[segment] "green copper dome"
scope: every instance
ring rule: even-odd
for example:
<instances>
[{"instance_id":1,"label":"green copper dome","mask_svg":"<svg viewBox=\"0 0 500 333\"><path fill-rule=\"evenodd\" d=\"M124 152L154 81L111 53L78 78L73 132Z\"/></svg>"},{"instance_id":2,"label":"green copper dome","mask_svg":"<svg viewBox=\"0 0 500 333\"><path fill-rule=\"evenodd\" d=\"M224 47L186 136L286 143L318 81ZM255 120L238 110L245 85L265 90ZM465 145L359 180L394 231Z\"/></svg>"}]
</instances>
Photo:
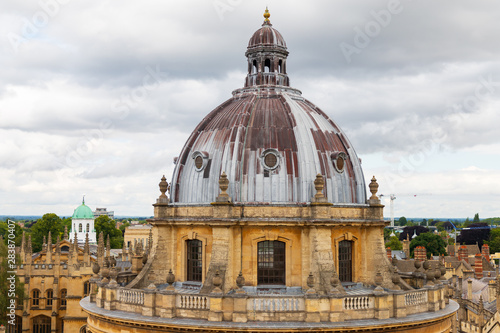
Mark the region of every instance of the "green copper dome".
<instances>
[{"instance_id":1,"label":"green copper dome","mask_svg":"<svg viewBox=\"0 0 500 333\"><path fill-rule=\"evenodd\" d=\"M91 209L87 206L85 204L84 199L81 205L75 209L73 216L72 214L72 219L93 219L94 217L94 215Z\"/></svg>"}]
</instances>

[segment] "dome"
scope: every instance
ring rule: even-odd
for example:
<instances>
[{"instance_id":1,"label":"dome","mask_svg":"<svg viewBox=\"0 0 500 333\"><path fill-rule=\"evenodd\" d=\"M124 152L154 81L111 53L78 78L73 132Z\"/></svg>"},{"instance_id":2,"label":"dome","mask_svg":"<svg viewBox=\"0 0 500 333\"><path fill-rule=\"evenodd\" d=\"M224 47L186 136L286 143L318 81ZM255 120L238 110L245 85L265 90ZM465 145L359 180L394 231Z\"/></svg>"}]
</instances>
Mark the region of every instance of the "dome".
<instances>
[{"instance_id":1,"label":"dome","mask_svg":"<svg viewBox=\"0 0 500 333\"><path fill-rule=\"evenodd\" d=\"M94 219L94 215L91 209L87 206L86 206L84 200L81 205L74 210L74 214L72 215L72 219Z\"/></svg>"},{"instance_id":2,"label":"dome","mask_svg":"<svg viewBox=\"0 0 500 333\"><path fill-rule=\"evenodd\" d=\"M286 44L280 33L272 27L267 16L262 28L251 37L247 52L248 72L244 88L233 91L233 96L206 116L192 133L177 159L171 186L171 202L175 204L207 204L215 201L219 191L219 177L225 171L229 180L228 194L234 202L247 203L296 204L310 202L315 193L314 182L317 174L321 174L325 182L324 193L329 203L348 204L366 204L365 184L359 158L340 127L315 105L304 98L299 90L291 88L286 70ZM272 44L279 47L271 50L267 47Z\"/></svg>"},{"instance_id":3,"label":"dome","mask_svg":"<svg viewBox=\"0 0 500 333\"><path fill-rule=\"evenodd\" d=\"M278 30L274 29L271 24L264 23L262 27L253 34L249 41L248 45L248 49L251 49L255 47L270 46L281 47L286 49L286 43L284 39Z\"/></svg>"}]
</instances>

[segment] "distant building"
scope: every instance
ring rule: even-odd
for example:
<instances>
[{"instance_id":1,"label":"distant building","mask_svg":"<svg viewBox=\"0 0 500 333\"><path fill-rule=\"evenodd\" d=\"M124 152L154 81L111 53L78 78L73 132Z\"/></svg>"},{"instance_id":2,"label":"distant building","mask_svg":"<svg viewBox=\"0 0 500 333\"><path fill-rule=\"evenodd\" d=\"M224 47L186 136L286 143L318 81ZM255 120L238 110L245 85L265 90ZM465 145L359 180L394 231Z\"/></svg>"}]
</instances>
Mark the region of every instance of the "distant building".
<instances>
[{"instance_id":1,"label":"distant building","mask_svg":"<svg viewBox=\"0 0 500 333\"><path fill-rule=\"evenodd\" d=\"M94 218L96 218L100 216L107 216L111 218L112 219L114 219L114 211L107 211L107 208L95 208L97 209L93 212Z\"/></svg>"},{"instance_id":2,"label":"distant building","mask_svg":"<svg viewBox=\"0 0 500 333\"><path fill-rule=\"evenodd\" d=\"M96 244L97 240L96 233L94 225L94 215L92 211L85 203L84 198L81 205L75 209L72 218L72 223L71 236L76 232L78 243L83 244L86 239L86 235L88 232L89 244Z\"/></svg>"},{"instance_id":3,"label":"distant building","mask_svg":"<svg viewBox=\"0 0 500 333\"><path fill-rule=\"evenodd\" d=\"M142 242L142 245L147 245L149 234L151 230L152 226L148 224L139 224L135 225L132 225L125 228L124 241L125 246L129 249L133 248L135 246L135 242Z\"/></svg>"}]
</instances>

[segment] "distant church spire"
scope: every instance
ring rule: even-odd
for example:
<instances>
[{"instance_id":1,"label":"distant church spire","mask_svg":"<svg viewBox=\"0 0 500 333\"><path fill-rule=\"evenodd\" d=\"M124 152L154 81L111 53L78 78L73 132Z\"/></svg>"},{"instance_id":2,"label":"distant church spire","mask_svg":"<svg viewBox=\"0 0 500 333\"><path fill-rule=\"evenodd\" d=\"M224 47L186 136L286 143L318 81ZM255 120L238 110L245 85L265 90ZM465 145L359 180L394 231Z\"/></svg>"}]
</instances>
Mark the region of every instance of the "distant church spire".
<instances>
[{"instance_id":1,"label":"distant church spire","mask_svg":"<svg viewBox=\"0 0 500 333\"><path fill-rule=\"evenodd\" d=\"M85 195L83 195L82 203L84 206L85 202Z\"/></svg>"}]
</instances>

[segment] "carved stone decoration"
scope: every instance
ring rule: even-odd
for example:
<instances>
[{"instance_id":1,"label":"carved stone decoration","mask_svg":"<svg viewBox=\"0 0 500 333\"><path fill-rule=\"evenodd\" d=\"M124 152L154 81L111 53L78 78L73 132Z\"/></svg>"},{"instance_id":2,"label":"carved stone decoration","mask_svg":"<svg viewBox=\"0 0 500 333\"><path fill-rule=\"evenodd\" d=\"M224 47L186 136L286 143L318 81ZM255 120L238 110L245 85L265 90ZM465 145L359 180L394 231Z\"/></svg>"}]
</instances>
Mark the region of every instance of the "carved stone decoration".
<instances>
[{"instance_id":1,"label":"carved stone decoration","mask_svg":"<svg viewBox=\"0 0 500 333\"><path fill-rule=\"evenodd\" d=\"M161 194L157 200L157 203L168 203L169 200L166 194L167 190L168 192L169 185L166 179L164 174L159 184L159 186Z\"/></svg>"},{"instance_id":2,"label":"carved stone decoration","mask_svg":"<svg viewBox=\"0 0 500 333\"><path fill-rule=\"evenodd\" d=\"M230 196L228 195L227 190L229 186L229 180L225 172L223 172L220 177L219 180L219 186L221 193L217 196L216 201L218 203L230 203L232 200Z\"/></svg>"},{"instance_id":3,"label":"carved stone decoration","mask_svg":"<svg viewBox=\"0 0 500 333\"><path fill-rule=\"evenodd\" d=\"M316 292L314 288L315 280L315 279L311 271L306 281L307 285L309 289L307 290L307 294L315 294Z\"/></svg>"},{"instance_id":4,"label":"carved stone decoration","mask_svg":"<svg viewBox=\"0 0 500 333\"><path fill-rule=\"evenodd\" d=\"M314 184L316 192L315 197L316 199L325 197L324 196L323 192L324 186L324 180L321 174L317 174L316 177L315 181L314 179Z\"/></svg>"},{"instance_id":5,"label":"carved stone decoration","mask_svg":"<svg viewBox=\"0 0 500 333\"><path fill-rule=\"evenodd\" d=\"M145 251L142 257L142 263L144 266L147 262L148 258L148 253L149 252Z\"/></svg>"},{"instance_id":6,"label":"carved stone decoration","mask_svg":"<svg viewBox=\"0 0 500 333\"><path fill-rule=\"evenodd\" d=\"M239 289L236 289L235 293L240 294L244 294L246 293L243 287L245 284L245 279L243 276L241 271L240 271L236 279L236 284L238 288Z\"/></svg>"},{"instance_id":7,"label":"carved stone decoration","mask_svg":"<svg viewBox=\"0 0 500 333\"><path fill-rule=\"evenodd\" d=\"M115 267L116 265L116 260L114 256L111 256L109 260L110 266L111 267Z\"/></svg>"},{"instance_id":8,"label":"carved stone decoration","mask_svg":"<svg viewBox=\"0 0 500 333\"><path fill-rule=\"evenodd\" d=\"M423 264L419 261L418 260L414 260L414 266L417 271L422 265Z\"/></svg>"},{"instance_id":9,"label":"carved stone decoration","mask_svg":"<svg viewBox=\"0 0 500 333\"><path fill-rule=\"evenodd\" d=\"M111 267L113 268L109 269L110 273L109 272L111 280L109 284L109 287L113 287L118 285L116 279L118 275L119 271L119 268L117 267Z\"/></svg>"},{"instance_id":10,"label":"carved stone decoration","mask_svg":"<svg viewBox=\"0 0 500 333\"><path fill-rule=\"evenodd\" d=\"M220 276L219 270L216 270L214 277L212 279L212 283L214 287L214 288L211 293L218 294L222 293L221 287L222 283L222 279Z\"/></svg>"},{"instance_id":11,"label":"carved stone decoration","mask_svg":"<svg viewBox=\"0 0 500 333\"><path fill-rule=\"evenodd\" d=\"M384 289L381 286L383 282L383 277L381 273L382 272L377 272L376 276L375 277L374 282L376 286L376 287L374 290L374 294L381 294L385 293Z\"/></svg>"},{"instance_id":12,"label":"carved stone decoration","mask_svg":"<svg viewBox=\"0 0 500 333\"><path fill-rule=\"evenodd\" d=\"M243 276L241 271L240 271L238 276L236 280L236 284L240 290L245 284L245 278Z\"/></svg>"},{"instance_id":13,"label":"carved stone decoration","mask_svg":"<svg viewBox=\"0 0 500 333\"><path fill-rule=\"evenodd\" d=\"M174 290L174 285L173 285L175 281L175 276L172 271L172 269L170 269L168 275L167 273L167 277L166 281L168 285L167 288L167 290Z\"/></svg>"},{"instance_id":14,"label":"carved stone decoration","mask_svg":"<svg viewBox=\"0 0 500 333\"><path fill-rule=\"evenodd\" d=\"M380 205L380 201L379 197L377 197L376 193L377 193L379 186L375 177L376 176L373 176L369 185L370 192L372 193L372 194L369 200L370 205Z\"/></svg>"},{"instance_id":15,"label":"carved stone decoration","mask_svg":"<svg viewBox=\"0 0 500 333\"><path fill-rule=\"evenodd\" d=\"M97 261L95 261L94 263L93 261L93 265L92 269L94 274L94 277L98 277L100 271L100 267Z\"/></svg>"}]
</instances>

